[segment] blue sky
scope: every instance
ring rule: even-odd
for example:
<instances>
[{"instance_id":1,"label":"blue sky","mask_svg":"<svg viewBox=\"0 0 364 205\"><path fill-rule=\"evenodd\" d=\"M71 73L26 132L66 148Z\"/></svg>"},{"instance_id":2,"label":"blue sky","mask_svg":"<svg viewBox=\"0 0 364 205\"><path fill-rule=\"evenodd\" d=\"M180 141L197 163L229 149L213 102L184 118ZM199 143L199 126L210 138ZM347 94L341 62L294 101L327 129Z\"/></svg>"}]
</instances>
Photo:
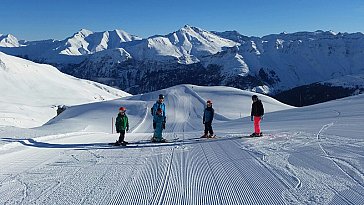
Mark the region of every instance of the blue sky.
<instances>
[{"instance_id":1,"label":"blue sky","mask_svg":"<svg viewBox=\"0 0 364 205\"><path fill-rule=\"evenodd\" d=\"M0 33L5 34L11 33L19 39L32 40L49 39L51 38L61 40L84 28L94 31L121 29L129 33L142 37L147 37L157 34L166 34L177 30L187 24L211 31L237 30L241 34L249 36L262 36L273 33L324 30L332 30L338 32L364 32L364 1L360 0L251 0L225 0L219 1L211 0L207 1L191 0L131 0L127 1L119 0L6 0L0 0Z\"/></svg>"}]
</instances>

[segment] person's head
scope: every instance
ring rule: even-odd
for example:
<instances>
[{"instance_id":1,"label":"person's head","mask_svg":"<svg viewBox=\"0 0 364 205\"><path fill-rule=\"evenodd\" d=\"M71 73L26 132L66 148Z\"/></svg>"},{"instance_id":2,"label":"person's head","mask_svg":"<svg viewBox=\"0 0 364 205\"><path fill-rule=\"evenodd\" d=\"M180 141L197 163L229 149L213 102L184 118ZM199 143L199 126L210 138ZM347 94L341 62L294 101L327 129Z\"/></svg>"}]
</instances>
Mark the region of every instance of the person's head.
<instances>
[{"instance_id":1,"label":"person's head","mask_svg":"<svg viewBox=\"0 0 364 205\"><path fill-rule=\"evenodd\" d=\"M161 104L164 100L164 95L162 94L160 94L158 100Z\"/></svg>"},{"instance_id":2,"label":"person's head","mask_svg":"<svg viewBox=\"0 0 364 205\"><path fill-rule=\"evenodd\" d=\"M207 107L211 107L212 105L212 101L211 100L207 100L206 105L207 103Z\"/></svg>"},{"instance_id":3,"label":"person's head","mask_svg":"<svg viewBox=\"0 0 364 205\"><path fill-rule=\"evenodd\" d=\"M119 113L123 115L125 114L126 110L126 108L124 107L120 107L119 109Z\"/></svg>"},{"instance_id":4,"label":"person's head","mask_svg":"<svg viewBox=\"0 0 364 205\"><path fill-rule=\"evenodd\" d=\"M252 97L252 101L255 102L258 100L258 96L257 95L253 95Z\"/></svg>"},{"instance_id":5,"label":"person's head","mask_svg":"<svg viewBox=\"0 0 364 205\"><path fill-rule=\"evenodd\" d=\"M160 108L158 108L156 112L157 115L161 115L162 113L162 109Z\"/></svg>"}]
</instances>

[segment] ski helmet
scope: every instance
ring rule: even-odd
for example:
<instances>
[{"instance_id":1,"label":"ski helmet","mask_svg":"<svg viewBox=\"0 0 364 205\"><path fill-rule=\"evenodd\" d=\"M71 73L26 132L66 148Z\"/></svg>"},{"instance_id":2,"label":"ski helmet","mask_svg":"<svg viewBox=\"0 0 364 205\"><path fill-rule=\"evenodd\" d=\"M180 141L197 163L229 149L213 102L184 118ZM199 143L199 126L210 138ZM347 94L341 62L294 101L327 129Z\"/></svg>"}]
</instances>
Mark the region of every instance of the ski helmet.
<instances>
[{"instance_id":1,"label":"ski helmet","mask_svg":"<svg viewBox=\"0 0 364 205\"><path fill-rule=\"evenodd\" d=\"M252 98L252 100L257 99L258 99L258 96L257 95L253 95Z\"/></svg>"},{"instance_id":2,"label":"ski helmet","mask_svg":"<svg viewBox=\"0 0 364 205\"><path fill-rule=\"evenodd\" d=\"M121 107L120 106L119 111L121 111L125 112L126 110L126 108L125 107Z\"/></svg>"},{"instance_id":3,"label":"ski helmet","mask_svg":"<svg viewBox=\"0 0 364 205\"><path fill-rule=\"evenodd\" d=\"M212 104L212 100L207 100L207 104Z\"/></svg>"},{"instance_id":4,"label":"ski helmet","mask_svg":"<svg viewBox=\"0 0 364 205\"><path fill-rule=\"evenodd\" d=\"M160 94L159 97L159 99L164 99L165 98L163 94Z\"/></svg>"}]
</instances>

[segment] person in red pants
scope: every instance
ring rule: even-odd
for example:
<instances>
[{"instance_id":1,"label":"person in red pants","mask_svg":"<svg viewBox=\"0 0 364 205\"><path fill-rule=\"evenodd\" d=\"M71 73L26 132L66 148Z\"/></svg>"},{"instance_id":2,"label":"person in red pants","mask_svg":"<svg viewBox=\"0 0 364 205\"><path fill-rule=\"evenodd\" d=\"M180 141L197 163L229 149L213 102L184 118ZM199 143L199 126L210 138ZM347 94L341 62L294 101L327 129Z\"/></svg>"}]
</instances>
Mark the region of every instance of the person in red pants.
<instances>
[{"instance_id":1,"label":"person in red pants","mask_svg":"<svg viewBox=\"0 0 364 205\"><path fill-rule=\"evenodd\" d=\"M251 115L251 121L254 121L254 133L249 136L253 137L257 137L262 136L262 133L260 129L260 122L263 117L264 113L264 108L262 103L261 100L259 100L257 95L253 95L252 98L253 104L252 102Z\"/></svg>"}]
</instances>

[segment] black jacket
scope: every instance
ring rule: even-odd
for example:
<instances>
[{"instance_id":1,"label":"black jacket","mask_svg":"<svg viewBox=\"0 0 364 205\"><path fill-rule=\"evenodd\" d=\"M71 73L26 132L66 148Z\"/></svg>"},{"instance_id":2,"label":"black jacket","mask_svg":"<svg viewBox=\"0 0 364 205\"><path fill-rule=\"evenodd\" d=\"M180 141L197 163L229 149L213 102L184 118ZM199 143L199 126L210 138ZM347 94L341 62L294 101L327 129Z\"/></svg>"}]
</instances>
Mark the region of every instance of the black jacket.
<instances>
[{"instance_id":1,"label":"black jacket","mask_svg":"<svg viewBox=\"0 0 364 205\"><path fill-rule=\"evenodd\" d=\"M212 122L214 117L214 109L211 107L206 107L204 111L203 118L203 123L207 122L208 123Z\"/></svg>"},{"instance_id":2,"label":"black jacket","mask_svg":"<svg viewBox=\"0 0 364 205\"><path fill-rule=\"evenodd\" d=\"M263 115L264 115L264 108L262 103L261 100L257 100L256 102L253 102L251 112L251 116L259 116L259 117Z\"/></svg>"}]
</instances>

